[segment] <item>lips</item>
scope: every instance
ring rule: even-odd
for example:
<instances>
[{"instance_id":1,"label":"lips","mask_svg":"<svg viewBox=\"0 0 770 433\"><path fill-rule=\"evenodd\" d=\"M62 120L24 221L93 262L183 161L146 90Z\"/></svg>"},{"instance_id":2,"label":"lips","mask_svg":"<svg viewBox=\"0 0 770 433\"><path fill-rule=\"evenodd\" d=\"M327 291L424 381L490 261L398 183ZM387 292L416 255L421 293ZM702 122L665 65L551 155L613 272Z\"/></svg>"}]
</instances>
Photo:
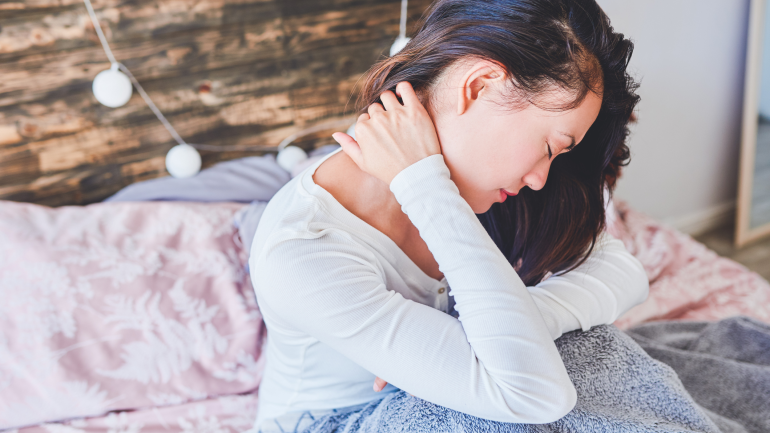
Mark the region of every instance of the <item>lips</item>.
<instances>
[{"instance_id":1,"label":"lips","mask_svg":"<svg viewBox=\"0 0 770 433\"><path fill-rule=\"evenodd\" d=\"M510 192L504 189L500 189L499 191L500 197L500 201L501 203L505 201L506 200L508 196L514 196L518 194L514 192Z\"/></svg>"}]
</instances>

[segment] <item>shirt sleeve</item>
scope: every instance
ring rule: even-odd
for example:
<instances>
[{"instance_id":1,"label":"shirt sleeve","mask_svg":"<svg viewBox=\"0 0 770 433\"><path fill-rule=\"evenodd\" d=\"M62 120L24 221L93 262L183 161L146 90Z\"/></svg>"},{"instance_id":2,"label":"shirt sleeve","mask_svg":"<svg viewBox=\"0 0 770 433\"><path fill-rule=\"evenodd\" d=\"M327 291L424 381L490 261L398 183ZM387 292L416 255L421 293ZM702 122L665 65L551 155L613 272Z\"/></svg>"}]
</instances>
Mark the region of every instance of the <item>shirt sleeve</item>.
<instances>
[{"instance_id":1,"label":"shirt sleeve","mask_svg":"<svg viewBox=\"0 0 770 433\"><path fill-rule=\"evenodd\" d=\"M371 252L342 231L330 229L313 238L292 237L266 246L252 271L259 283L255 286L260 306L295 328L314 337L395 386L425 400L472 415L497 421L535 424L553 422L568 413L576 403L576 392L544 321L525 285L488 235L469 206L460 195L440 154L419 161L398 174L391 184L391 189L433 254L450 285L459 319L425 305L405 299L398 293L388 289L384 276Z\"/></svg>"},{"instance_id":2,"label":"shirt sleeve","mask_svg":"<svg viewBox=\"0 0 770 433\"><path fill-rule=\"evenodd\" d=\"M568 272L558 273L549 277L535 286L527 287L544 318L552 338L556 339L564 333L578 329L586 331L595 326L603 324L611 324L632 307L641 303L647 298L649 291L649 280L641 262L628 252L623 243L604 231L598 239L594 249L583 264Z\"/></svg>"}]
</instances>

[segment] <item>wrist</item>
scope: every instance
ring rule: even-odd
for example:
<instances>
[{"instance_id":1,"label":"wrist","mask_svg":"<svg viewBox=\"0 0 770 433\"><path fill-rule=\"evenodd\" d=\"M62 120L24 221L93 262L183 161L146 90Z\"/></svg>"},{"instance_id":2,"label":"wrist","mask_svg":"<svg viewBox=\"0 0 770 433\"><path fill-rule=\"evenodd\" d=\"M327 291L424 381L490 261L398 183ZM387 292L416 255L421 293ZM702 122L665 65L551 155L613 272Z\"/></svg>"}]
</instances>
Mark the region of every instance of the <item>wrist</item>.
<instances>
[{"instance_id":1,"label":"wrist","mask_svg":"<svg viewBox=\"0 0 770 433\"><path fill-rule=\"evenodd\" d=\"M415 189L430 188L441 182L440 178L444 177L449 180L449 170L446 165L442 154L435 154L424 158L414 163L397 173L390 182L389 187L400 204L404 204L412 194L416 193Z\"/></svg>"}]
</instances>

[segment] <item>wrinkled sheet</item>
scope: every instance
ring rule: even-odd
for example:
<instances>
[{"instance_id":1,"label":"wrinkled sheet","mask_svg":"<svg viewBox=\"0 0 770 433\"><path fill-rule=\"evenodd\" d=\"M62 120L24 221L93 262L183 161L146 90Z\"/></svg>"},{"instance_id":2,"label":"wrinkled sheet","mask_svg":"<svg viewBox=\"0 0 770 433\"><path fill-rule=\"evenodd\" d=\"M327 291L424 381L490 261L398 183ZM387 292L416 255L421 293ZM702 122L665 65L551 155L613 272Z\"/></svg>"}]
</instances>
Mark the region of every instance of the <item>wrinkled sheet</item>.
<instances>
[{"instance_id":1,"label":"wrinkled sheet","mask_svg":"<svg viewBox=\"0 0 770 433\"><path fill-rule=\"evenodd\" d=\"M242 202L246 203L257 200L267 201L291 178L290 174L277 164L273 155L266 155L243 158L222 162L203 170L194 177L179 179L167 176L131 184L103 201L106 202L172 201L218 202Z\"/></svg>"},{"instance_id":2,"label":"wrinkled sheet","mask_svg":"<svg viewBox=\"0 0 770 433\"><path fill-rule=\"evenodd\" d=\"M686 389L697 403L703 408L724 433L770 433L770 325L745 316L739 316L715 322L675 321L652 322L634 327L627 332L649 355L673 368Z\"/></svg>"},{"instance_id":3,"label":"wrinkled sheet","mask_svg":"<svg viewBox=\"0 0 770 433\"><path fill-rule=\"evenodd\" d=\"M294 176L326 155L338 149L339 145L327 145L313 150L308 154L309 158L297 164L290 173L279 166L274 155L247 157L218 163L189 178L175 178L167 176L131 184L105 200L105 202L172 201L217 202L238 202L247 203L255 201L266 202L286 183Z\"/></svg>"},{"instance_id":4,"label":"wrinkled sheet","mask_svg":"<svg viewBox=\"0 0 770 433\"><path fill-rule=\"evenodd\" d=\"M714 321L733 316L748 316L765 323L770 323L770 283L759 275L733 260L720 256L689 236L663 224L644 214L634 210L622 200L615 200L608 213L608 231L614 236L622 240L629 251L643 264L650 281L649 299L630 310L614 323L623 330L640 323L656 320L685 320Z\"/></svg>"},{"instance_id":5,"label":"wrinkled sheet","mask_svg":"<svg viewBox=\"0 0 770 433\"><path fill-rule=\"evenodd\" d=\"M264 327L245 267L247 255L231 222L242 205L155 202L135 203L104 203L80 207L50 208L31 204L0 201L0 394L0 429L76 417L93 416L117 410L130 410L178 404L256 390L261 378ZM206 410L229 410L229 405L206 405Z\"/></svg>"},{"instance_id":6,"label":"wrinkled sheet","mask_svg":"<svg viewBox=\"0 0 770 433\"><path fill-rule=\"evenodd\" d=\"M165 433L173 432L186 433L235 433L247 431L253 424L256 417L257 401L256 392L246 394L221 396L177 405L154 407L137 410L112 412L104 416L76 419L53 423L45 423L20 429L2 430L6 433Z\"/></svg>"}]
</instances>

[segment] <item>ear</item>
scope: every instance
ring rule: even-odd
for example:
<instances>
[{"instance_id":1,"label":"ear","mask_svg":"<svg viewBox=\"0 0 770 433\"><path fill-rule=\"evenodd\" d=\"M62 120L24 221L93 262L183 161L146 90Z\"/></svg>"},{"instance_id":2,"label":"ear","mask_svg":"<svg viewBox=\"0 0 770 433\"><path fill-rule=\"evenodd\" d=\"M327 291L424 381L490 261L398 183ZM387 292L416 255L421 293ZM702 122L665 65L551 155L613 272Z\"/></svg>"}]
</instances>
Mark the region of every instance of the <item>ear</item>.
<instances>
[{"instance_id":1,"label":"ear","mask_svg":"<svg viewBox=\"0 0 770 433\"><path fill-rule=\"evenodd\" d=\"M479 60L471 65L461 76L460 82L458 84L458 96L457 115L461 115L469 109L471 105L489 92L497 85L506 79L505 69L498 63L486 60Z\"/></svg>"}]
</instances>

